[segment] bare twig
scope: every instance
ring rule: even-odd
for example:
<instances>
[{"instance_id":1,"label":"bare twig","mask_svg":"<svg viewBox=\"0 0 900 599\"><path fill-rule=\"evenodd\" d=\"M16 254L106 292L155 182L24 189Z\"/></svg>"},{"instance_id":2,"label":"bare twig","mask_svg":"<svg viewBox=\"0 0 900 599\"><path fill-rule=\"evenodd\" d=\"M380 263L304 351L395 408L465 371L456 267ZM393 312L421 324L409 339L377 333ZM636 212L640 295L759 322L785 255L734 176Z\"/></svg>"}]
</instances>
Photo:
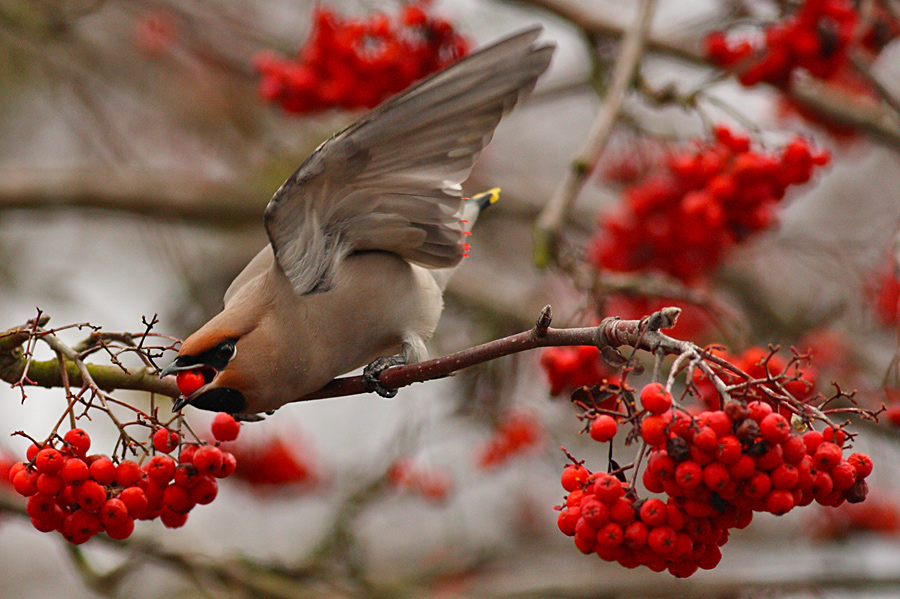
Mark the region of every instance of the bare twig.
<instances>
[{"instance_id":1,"label":"bare twig","mask_svg":"<svg viewBox=\"0 0 900 599\"><path fill-rule=\"evenodd\" d=\"M866 100L847 94L839 94L830 86L813 78L795 78L789 89L783 91L795 102L831 122L852 128L868 135L874 140L896 150L900 150L900 125L883 107L873 106ZM588 34L616 38L624 37L628 30L627 26L610 19L599 4L571 0L525 0L530 4L543 8L571 22ZM652 33L647 40L647 50L701 66L714 66L704 56L697 42Z\"/></svg>"},{"instance_id":2,"label":"bare twig","mask_svg":"<svg viewBox=\"0 0 900 599\"><path fill-rule=\"evenodd\" d=\"M547 266L555 254L560 230L585 183L593 172L617 120L628 90L631 86L643 54L657 0L642 0L635 23L624 36L621 52L614 67L611 84L603 106L596 118L584 147L572 162L564 180L539 216L535 228L534 260L540 266Z\"/></svg>"}]
</instances>

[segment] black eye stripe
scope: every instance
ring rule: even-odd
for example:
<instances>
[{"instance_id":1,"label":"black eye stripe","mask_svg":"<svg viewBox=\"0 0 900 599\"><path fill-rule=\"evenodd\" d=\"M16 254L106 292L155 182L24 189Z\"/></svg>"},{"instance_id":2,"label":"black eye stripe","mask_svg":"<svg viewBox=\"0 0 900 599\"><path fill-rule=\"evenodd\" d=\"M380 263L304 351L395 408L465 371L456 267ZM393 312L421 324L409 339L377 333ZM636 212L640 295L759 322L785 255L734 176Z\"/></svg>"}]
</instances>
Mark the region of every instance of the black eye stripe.
<instances>
[{"instance_id":1,"label":"black eye stripe","mask_svg":"<svg viewBox=\"0 0 900 599\"><path fill-rule=\"evenodd\" d=\"M181 356L176 359L176 365L180 367L185 367L197 365L202 365L209 366L218 371L224 370L228 363L233 357L236 351L237 338L224 341L208 351L192 356Z\"/></svg>"}]
</instances>

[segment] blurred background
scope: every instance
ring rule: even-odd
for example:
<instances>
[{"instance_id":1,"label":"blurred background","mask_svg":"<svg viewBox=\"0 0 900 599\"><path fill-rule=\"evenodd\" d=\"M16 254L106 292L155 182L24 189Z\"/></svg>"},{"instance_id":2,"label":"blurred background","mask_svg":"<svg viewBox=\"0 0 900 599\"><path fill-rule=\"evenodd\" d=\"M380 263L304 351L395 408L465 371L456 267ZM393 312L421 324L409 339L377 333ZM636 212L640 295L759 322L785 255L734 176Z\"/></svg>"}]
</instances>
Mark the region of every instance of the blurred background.
<instances>
[{"instance_id":1,"label":"blurred background","mask_svg":"<svg viewBox=\"0 0 900 599\"><path fill-rule=\"evenodd\" d=\"M196 509L180 530L142 521L127 544L96 539L74 549L57 534L40 534L19 513L0 514L0 597L614 597L896 597L900 591L900 491L897 487L897 437L888 424L861 424L854 448L870 453L876 464L868 511L841 512L813 505L780 518L761 514L749 528L734 533L718 568L682 580L581 555L555 527L564 447L596 469L605 468L606 452L584 435L565 394L553 397L538 351L488 363L456 377L405 388L394 400L360 396L289 405L263 421L242 427L247 463L277 465L270 473L251 470L222 484L216 502ZM42 309L54 326L88 322L109 331L143 331L142 318L158 315L156 330L182 339L217 312L229 282L267 241L261 217L269 197L318 144L364 112L358 107L291 112L266 97L259 56L293 57L311 34L317 6L349 18L401 14L397 2L272 0L251 2L89 0L65 2L0 0L0 331L22 324ZM622 200L621 170L634 171L677 144L705 134L711 121L753 126L754 139L775 148L798 131L832 153L832 163L790 193L778 212L779 224L735 247L700 287L720 309L690 340L727 343L736 353L755 344L814 345L824 357L818 384L825 390L833 377L876 408L900 382L890 378L897 341L897 286L891 254L900 213L900 145L895 112L866 129L862 117L839 130L785 106L783 93L769 86L744 87L705 64L698 49L705 34L727 22L775 17L761 1L660 0L655 7L648 51L594 172L563 221L563 250L577 256L595 233L598 216ZM445 313L429 352L438 356L531 327L544 304L552 304L555 326L586 324L585 294L565 267L534 268L531 241L535 219L559 188L602 106L623 35L637 18L634 0L447 0L426 6L475 47L536 22L558 46L551 68L530 98L503 121L466 186L467 195L499 185L503 200L479 220L470 254L448 288ZM0 420L6 433L23 430L41 439L66 406L60 390L28 389L28 398L0 386ZM866 68L899 97L900 45L890 37ZM21 460L28 441L13 436L0 442L11 459ZM508 456L491 454L504 433L522 441ZM639 307L609 302L606 314L640 317ZM86 424L98 449L113 433L95 422ZM387 485L402 467L417 483ZM59 336L74 345L87 333L70 329ZM203 429L209 417L193 412L188 421ZM145 403L143 394L124 392L120 399Z\"/></svg>"}]
</instances>

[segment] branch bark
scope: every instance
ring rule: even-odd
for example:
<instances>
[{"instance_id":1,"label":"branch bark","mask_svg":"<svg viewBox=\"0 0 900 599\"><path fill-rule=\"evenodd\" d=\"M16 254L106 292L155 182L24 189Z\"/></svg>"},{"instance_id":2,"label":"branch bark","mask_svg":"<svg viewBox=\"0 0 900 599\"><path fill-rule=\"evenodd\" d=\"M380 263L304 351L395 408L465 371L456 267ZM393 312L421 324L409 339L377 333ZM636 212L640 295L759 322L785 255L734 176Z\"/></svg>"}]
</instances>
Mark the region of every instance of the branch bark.
<instances>
[{"instance_id":1,"label":"branch bark","mask_svg":"<svg viewBox=\"0 0 900 599\"><path fill-rule=\"evenodd\" d=\"M387 369L380 374L379 380L384 387L398 389L415 383L446 377L471 366L509 355L541 347L587 345L613 349L626 346L655 353L683 355L687 353L706 356L705 352L693 343L670 338L659 330L673 327L680 312L679 308L665 308L640 320L621 320L609 317L595 327L560 329L550 328L551 313L548 305L542 312L536 325L530 330L427 361ZM58 359L29 362L21 347L35 328L26 326L12 329L0 335L0 378L14 386L20 383L28 386L63 387L64 383ZM152 368L144 367L130 372L121 367L75 362L69 357L63 357L70 386L84 385L83 366L94 385L107 392L117 389L141 390L176 398L180 395L173 377L158 378ZM317 392L296 399L297 402L366 393L362 376L337 378ZM50 334L53 347L59 351L61 342ZM60 351L58 355L72 356L73 349L68 353ZM27 364L28 379L21 378ZM18 346L12 347L11 339L18 341Z\"/></svg>"},{"instance_id":2,"label":"branch bark","mask_svg":"<svg viewBox=\"0 0 900 599\"><path fill-rule=\"evenodd\" d=\"M66 208L107 210L162 220L174 220L198 224L224 226L238 226L261 222L267 199L266 193L232 180L220 181L151 170L133 173L127 178L113 176L95 169L47 169L7 168L0 171L0 210L42 210Z\"/></svg>"}]
</instances>

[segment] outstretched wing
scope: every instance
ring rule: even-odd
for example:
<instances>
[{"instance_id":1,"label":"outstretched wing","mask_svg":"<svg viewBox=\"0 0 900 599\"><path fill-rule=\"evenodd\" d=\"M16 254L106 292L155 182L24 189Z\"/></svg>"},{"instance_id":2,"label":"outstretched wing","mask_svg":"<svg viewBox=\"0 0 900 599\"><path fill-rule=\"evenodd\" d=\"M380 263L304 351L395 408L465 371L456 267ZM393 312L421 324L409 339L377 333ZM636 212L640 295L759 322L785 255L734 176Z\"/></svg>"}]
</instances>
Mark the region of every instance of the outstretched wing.
<instances>
[{"instance_id":1,"label":"outstretched wing","mask_svg":"<svg viewBox=\"0 0 900 599\"><path fill-rule=\"evenodd\" d=\"M381 105L320 146L277 191L266 209L265 223L278 263L298 294L327 290L340 260L351 251L380 250L396 253L410 261L431 268L448 268L460 263L463 251L460 221L461 187L500 120L535 83L548 66L554 47L551 43L538 43L539 26L514 35L473 53Z\"/></svg>"}]
</instances>

